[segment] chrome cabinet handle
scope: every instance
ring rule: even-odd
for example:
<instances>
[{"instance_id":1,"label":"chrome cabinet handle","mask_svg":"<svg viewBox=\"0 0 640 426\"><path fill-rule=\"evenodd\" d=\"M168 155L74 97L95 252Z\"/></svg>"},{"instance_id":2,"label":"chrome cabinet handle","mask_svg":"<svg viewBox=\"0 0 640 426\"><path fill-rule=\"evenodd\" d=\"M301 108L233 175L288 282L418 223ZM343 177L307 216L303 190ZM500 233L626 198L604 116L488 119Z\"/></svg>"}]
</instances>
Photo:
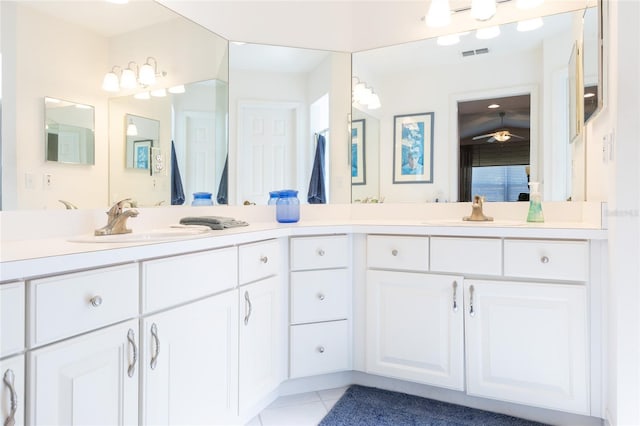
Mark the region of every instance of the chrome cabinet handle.
<instances>
[{"instance_id":1,"label":"chrome cabinet handle","mask_svg":"<svg viewBox=\"0 0 640 426\"><path fill-rule=\"evenodd\" d=\"M245 299L245 313L244 322L245 326L249 324L249 319L252 313L252 306L250 298L248 291L245 291L244 297Z\"/></svg>"},{"instance_id":2,"label":"chrome cabinet handle","mask_svg":"<svg viewBox=\"0 0 640 426\"><path fill-rule=\"evenodd\" d=\"M260 262L264 264L266 264L268 261L268 257L263 255L263 256L260 257Z\"/></svg>"},{"instance_id":3,"label":"chrome cabinet handle","mask_svg":"<svg viewBox=\"0 0 640 426\"><path fill-rule=\"evenodd\" d=\"M470 296L469 300L470 302L470 306L469 313L471 317L475 316L474 305L474 298L473 300L474 294L474 286L472 285L470 285L469 290Z\"/></svg>"},{"instance_id":4,"label":"chrome cabinet handle","mask_svg":"<svg viewBox=\"0 0 640 426\"><path fill-rule=\"evenodd\" d=\"M151 334L153 338L155 345L155 349L153 352L153 354L150 362L150 366L152 370L156 368L157 364L158 357L160 350L160 343L158 335L157 326L154 322L151 327Z\"/></svg>"},{"instance_id":5,"label":"chrome cabinet handle","mask_svg":"<svg viewBox=\"0 0 640 426\"><path fill-rule=\"evenodd\" d=\"M394 257L398 255L398 251L397 249L393 249L391 252L392 256L394 256Z\"/></svg>"},{"instance_id":6,"label":"chrome cabinet handle","mask_svg":"<svg viewBox=\"0 0 640 426\"><path fill-rule=\"evenodd\" d=\"M14 373L11 369L7 369L4 374L3 381L9 389L10 393L10 412L8 416L4 422L4 426L15 426L15 416L17 411L18 403L18 398L16 390L14 385L15 379Z\"/></svg>"},{"instance_id":7,"label":"chrome cabinet handle","mask_svg":"<svg viewBox=\"0 0 640 426\"><path fill-rule=\"evenodd\" d=\"M99 307L102 305L103 301L102 297L98 295L96 295L90 299L90 302L93 307Z\"/></svg>"},{"instance_id":8,"label":"chrome cabinet handle","mask_svg":"<svg viewBox=\"0 0 640 426\"><path fill-rule=\"evenodd\" d=\"M325 350L324 346L319 346L317 349L320 354L321 352L321 354L325 352Z\"/></svg>"},{"instance_id":9,"label":"chrome cabinet handle","mask_svg":"<svg viewBox=\"0 0 640 426\"><path fill-rule=\"evenodd\" d=\"M135 340L135 334L133 330L129 329L127 334L127 338L132 348L132 352L133 358L131 363L128 367L128 371L127 372L129 377L133 377L137 360L137 346Z\"/></svg>"},{"instance_id":10,"label":"chrome cabinet handle","mask_svg":"<svg viewBox=\"0 0 640 426\"><path fill-rule=\"evenodd\" d=\"M325 251L322 249L318 249L317 253L319 256L323 256L325 255Z\"/></svg>"},{"instance_id":11,"label":"chrome cabinet handle","mask_svg":"<svg viewBox=\"0 0 640 426\"><path fill-rule=\"evenodd\" d=\"M457 312L458 309L457 304L457 288L458 286L457 281L453 281L453 311L456 312Z\"/></svg>"},{"instance_id":12,"label":"chrome cabinet handle","mask_svg":"<svg viewBox=\"0 0 640 426\"><path fill-rule=\"evenodd\" d=\"M319 293L318 296L317 296L320 301L326 300L325 299L325 295L321 293Z\"/></svg>"},{"instance_id":13,"label":"chrome cabinet handle","mask_svg":"<svg viewBox=\"0 0 640 426\"><path fill-rule=\"evenodd\" d=\"M540 260L541 263L545 264L549 263L549 259L550 260L548 256L542 256Z\"/></svg>"}]
</instances>

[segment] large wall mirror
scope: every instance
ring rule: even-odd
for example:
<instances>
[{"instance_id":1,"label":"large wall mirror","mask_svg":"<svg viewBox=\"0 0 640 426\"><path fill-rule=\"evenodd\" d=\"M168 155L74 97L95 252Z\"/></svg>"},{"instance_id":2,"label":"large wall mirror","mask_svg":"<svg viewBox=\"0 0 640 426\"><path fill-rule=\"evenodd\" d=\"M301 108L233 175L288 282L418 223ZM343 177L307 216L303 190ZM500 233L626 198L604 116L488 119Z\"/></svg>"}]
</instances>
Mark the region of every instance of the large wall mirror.
<instances>
[{"instance_id":1,"label":"large wall mirror","mask_svg":"<svg viewBox=\"0 0 640 426\"><path fill-rule=\"evenodd\" d=\"M513 197L502 197L514 201L526 199L527 180L542 182L545 199L559 201L572 198L572 164L586 162L571 150L568 125L568 62L573 46L582 36L583 24L585 29L585 43L589 42L598 9L573 2L566 12L543 16L543 26L533 31L518 31L518 22L504 24L499 27L499 36L489 39L478 39L474 30L460 35L458 44L446 46L443 39L430 39L353 53L353 76L374 90L380 100L380 108L372 109L357 104L352 111L354 119L366 114L367 134L370 125L379 126L378 156L368 155L366 163L367 181L365 186L353 186L353 201L384 199L389 202L465 201L461 195L461 180L471 188L471 174L481 167L493 167L504 183L501 193L507 194L509 190L508 168L513 164L518 171L513 180L519 186ZM434 112L433 163L433 183L407 185L394 182L393 149L402 142L394 134L394 123L400 116ZM600 78L596 59L588 58L590 79L597 84ZM460 146L466 146L468 151L485 153L482 159L461 158ZM523 141L529 155L510 149L508 140ZM509 130L518 136L501 141L494 136ZM491 152L470 147L481 144L493 144ZM462 114L461 106L473 102L473 112ZM484 172L475 174L495 182L496 176L486 177ZM505 163L499 152L511 159ZM513 103L512 99L527 99L523 102Z\"/></svg>"},{"instance_id":2,"label":"large wall mirror","mask_svg":"<svg viewBox=\"0 0 640 426\"><path fill-rule=\"evenodd\" d=\"M172 152L181 175L186 203L190 202L192 192L201 191L217 192L221 186L228 147L228 41L154 1L138 1L121 4L106 2L26 1L1 3L3 18L16 24L3 28L3 63L15 66L4 66L3 85L17 88L5 94L3 101L5 108L15 109L15 120L3 122L3 134L11 136L3 140L3 155L16 158L15 166L3 170L2 193L4 210L26 209L65 208L58 200L66 200L81 208L103 208L121 198L134 198L140 206L171 205ZM94 106L94 154L83 155L79 164L70 165L60 154L60 131L58 131L58 160L53 162L53 142L48 148L43 138L50 139L41 128L44 121L42 104L45 97L73 100L75 104ZM127 117L141 117L158 124L158 135L144 135L128 142L126 134ZM125 85L122 70L131 69L135 74L147 63L152 65L156 80L153 84L143 83L137 78ZM147 145L155 163L140 156L138 166L155 164L161 166L153 172L134 167L133 143L142 155ZM113 70L117 78L115 91L105 91L102 87L105 74ZM47 103L46 118L52 135L57 113L53 104ZM45 188L42 180L44 175L50 175L52 184ZM32 73L15 70L44 70L36 79Z\"/></svg>"},{"instance_id":3,"label":"large wall mirror","mask_svg":"<svg viewBox=\"0 0 640 426\"><path fill-rule=\"evenodd\" d=\"M50 97L44 97L45 113L45 128L46 160L63 163L93 165L95 161L94 114L95 107Z\"/></svg>"}]
</instances>

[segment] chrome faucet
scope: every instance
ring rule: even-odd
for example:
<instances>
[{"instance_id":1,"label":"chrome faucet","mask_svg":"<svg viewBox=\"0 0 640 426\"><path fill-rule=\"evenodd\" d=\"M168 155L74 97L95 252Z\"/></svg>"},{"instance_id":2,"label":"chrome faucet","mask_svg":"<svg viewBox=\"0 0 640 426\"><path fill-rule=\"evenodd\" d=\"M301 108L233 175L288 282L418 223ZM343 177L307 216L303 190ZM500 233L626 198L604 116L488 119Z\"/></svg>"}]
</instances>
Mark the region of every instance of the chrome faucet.
<instances>
[{"instance_id":1,"label":"chrome faucet","mask_svg":"<svg viewBox=\"0 0 640 426\"><path fill-rule=\"evenodd\" d=\"M476 195L472 204L472 212L471 216L462 217L464 221L493 221L493 217L486 216L483 212L483 207L484 197Z\"/></svg>"},{"instance_id":2,"label":"chrome faucet","mask_svg":"<svg viewBox=\"0 0 640 426\"><path fill-rule=\"evenodd\" d=\"M133 231L126 227L126 222L129 217L135 217L138 215L138 211L131 208L127 210L124 210L125 205L131 206L134 204L132 199L124 199L114 204L106 213L108 217L107 225L99 229L95 230L94 234L97 236L130 233Z\"/></svg>"}]
</instances>

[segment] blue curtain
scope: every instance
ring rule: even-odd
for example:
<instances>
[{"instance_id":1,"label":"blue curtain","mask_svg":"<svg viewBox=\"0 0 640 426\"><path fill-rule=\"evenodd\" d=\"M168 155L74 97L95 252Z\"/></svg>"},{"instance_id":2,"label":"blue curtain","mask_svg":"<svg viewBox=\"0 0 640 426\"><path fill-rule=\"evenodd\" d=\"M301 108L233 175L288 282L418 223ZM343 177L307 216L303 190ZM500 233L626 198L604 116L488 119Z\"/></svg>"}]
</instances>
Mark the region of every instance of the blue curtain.
<instances>
[{"instance_id":1,"label":"blue curtain","mask_svg":"<svg viewBox=\"0 0 640 426\"><path fill-rule=\"evenodd\" d=\"M171 205L182 205L185 200L185 196L181 178L179 169L177 159L174 142L173 140L171 143Z\"/></svg>"},{"instance_id":2,"label":"blue curtain","mask_svg":"<svg viewBox=\"0 0 640 426\"><path fill-rule=\"evenodd\" d=\"M326 204L325 182L324 175L325 153L325 137L319 134L317 137L316 149L307 198L309 204Z\"/></svg>"}]
</instances>

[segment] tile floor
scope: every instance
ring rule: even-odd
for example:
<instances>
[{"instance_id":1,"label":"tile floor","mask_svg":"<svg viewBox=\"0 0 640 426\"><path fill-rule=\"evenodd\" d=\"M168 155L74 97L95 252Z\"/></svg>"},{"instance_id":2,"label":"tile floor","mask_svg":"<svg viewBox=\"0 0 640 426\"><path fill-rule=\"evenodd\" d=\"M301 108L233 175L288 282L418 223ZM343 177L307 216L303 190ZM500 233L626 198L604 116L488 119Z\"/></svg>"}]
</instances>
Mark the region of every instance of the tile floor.
<instances>
[{"instance_id":1,"label":"tile floor","mask_svg":"<svg viewBox=\"0 0 640 426\"><path fill-rule=\"evenodd\" d=\"M338 388L306 393L290 395L281 397L276 400L251 421L246 426L285 426L289 425L302 426L316 426L346 391L347 387Z\"/></svg>"}]
</instances>

